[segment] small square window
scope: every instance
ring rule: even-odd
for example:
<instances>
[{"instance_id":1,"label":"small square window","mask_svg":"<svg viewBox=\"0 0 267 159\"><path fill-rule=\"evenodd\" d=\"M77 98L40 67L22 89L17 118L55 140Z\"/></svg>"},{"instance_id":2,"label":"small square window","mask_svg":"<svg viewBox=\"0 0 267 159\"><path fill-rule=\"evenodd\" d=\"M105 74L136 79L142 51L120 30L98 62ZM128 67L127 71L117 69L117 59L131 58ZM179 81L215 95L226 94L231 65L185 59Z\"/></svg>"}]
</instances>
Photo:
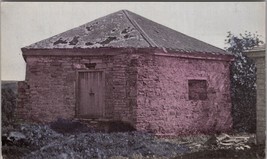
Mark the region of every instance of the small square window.
<instances>
[{"instance_id":1,"label":"small square window","mask_svg":"<svg viewBox=\"0 0 267 159\"><path fill-rule=\"evenodd\" d=\"M189 96L189 100L206 100L207 98L207 81L205 80L188 80Z\"/></svg>"}]
</instances>

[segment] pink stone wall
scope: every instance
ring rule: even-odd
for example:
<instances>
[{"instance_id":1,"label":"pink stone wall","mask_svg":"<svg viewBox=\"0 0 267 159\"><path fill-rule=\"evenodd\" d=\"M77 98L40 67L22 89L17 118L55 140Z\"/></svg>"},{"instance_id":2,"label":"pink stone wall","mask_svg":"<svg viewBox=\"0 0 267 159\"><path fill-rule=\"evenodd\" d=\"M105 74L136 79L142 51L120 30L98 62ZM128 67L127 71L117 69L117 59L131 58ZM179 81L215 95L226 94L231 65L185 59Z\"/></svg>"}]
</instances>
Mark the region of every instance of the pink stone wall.
<instances>
[{"instance_id":1,"label":"pink stone wall","mask_svg":"<svg viewBox=\"0 0 267 159\"><path fill-rule=\"evenodd\" d=\"M154 132L158 135L177 135L182 134L209 133L219 131L226 131L231 129L232 124L231 109L229 71L229 62L220 60L208 60L161 56L142 55L138 58L137 101L137 111L136 129L141 130ZM188 89L188 80L193 79L207 80L207 100L189 100Z\"/></svg>"},{"instance_id":2,"label":"pink stone wall","mask_svg":"<svg viewBox=\"0 0 267 159\"><path fill-rule=\"evenodd\" d=\"M38 122L49 122L57 119L58 118L72 119L76 117L76 98L75 94L76 80L76 70L86 70L85 63L96 63L96 69L105 69L105 118L113 120L121 120L133 123L133 105L136 104L136 86L135 88L136 80L136 68L130 63L131 55L127 54L121 54L114 56L37 56L27 56L26 76L26 80L21 83L19 100L21 101L19 104L17 112L18 117L22 119ZM26 91L28 95L24 95Z\"/></svg>"}]
</instances>

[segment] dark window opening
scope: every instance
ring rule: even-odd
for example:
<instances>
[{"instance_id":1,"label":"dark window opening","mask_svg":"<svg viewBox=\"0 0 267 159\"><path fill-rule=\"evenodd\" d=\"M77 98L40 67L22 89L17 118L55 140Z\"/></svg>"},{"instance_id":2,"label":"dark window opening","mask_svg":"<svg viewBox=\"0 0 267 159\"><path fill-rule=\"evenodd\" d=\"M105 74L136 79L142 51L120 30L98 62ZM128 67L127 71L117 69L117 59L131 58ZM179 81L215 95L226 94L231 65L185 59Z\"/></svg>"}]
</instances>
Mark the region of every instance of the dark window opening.
<instances>
[{"instance_id":1,"label":"dark window opening","mask_svg":"<svg viewBox=\"0 0 267 159\"><path fill-rule=\"evenodd\" d=\"M96 63L87 63L89 64L85 64L86 68L93 69L95 69L96 65Z\"/></svg>"},{"instance_id":2,"label":"dark window opening","mask_svg":"<svg viewBox=\"0 0 267 159\"><path fill-rule=\"evenodd\" d=\"M207 98L207 81L205 80L188 80L189 92L189 100L206 100Z\"/></svg>"}]
</instances>

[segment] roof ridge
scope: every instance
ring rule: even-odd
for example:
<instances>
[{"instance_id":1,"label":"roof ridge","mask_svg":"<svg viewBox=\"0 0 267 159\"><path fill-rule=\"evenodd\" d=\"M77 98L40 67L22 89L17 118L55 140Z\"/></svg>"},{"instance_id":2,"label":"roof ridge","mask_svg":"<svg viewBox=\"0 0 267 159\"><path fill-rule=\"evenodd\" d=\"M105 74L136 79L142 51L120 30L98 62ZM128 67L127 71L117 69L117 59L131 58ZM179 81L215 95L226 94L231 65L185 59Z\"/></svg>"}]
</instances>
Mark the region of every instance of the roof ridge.
<instances>
[{"instance_id":1,"label":"roof ridge","mask_svg":"<svg viewBox=\"0 0 267 159\"><path fill-rule=\"evenodd\" d=\"M145 40L146 40L151 47L158 47L158 45L150 38L138 24L135 20L130 17L130 15L129 15L127 10L122 10L122 11L125 15L126 17L133 26L139 31L141 35L144 39Z\"/></svg>"}]
</instances>

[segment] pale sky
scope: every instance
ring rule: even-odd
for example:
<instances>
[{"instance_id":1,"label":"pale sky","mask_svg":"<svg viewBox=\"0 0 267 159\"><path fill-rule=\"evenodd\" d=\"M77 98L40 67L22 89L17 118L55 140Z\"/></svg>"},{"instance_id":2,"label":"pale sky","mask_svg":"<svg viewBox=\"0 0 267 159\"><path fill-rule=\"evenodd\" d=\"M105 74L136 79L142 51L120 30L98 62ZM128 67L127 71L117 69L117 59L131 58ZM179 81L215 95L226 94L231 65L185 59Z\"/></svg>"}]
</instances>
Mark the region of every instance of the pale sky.
<instances>
[{"instance_id":1,"label":"pale sky","mask_svg":"<svg viewBox=\"0 0 267 159\"><path fill-rule=\"evenodd\" d=\"M201 2L193 2L189 3L179 2L147 2L143 3L127 2L124 3L120 2L101 2L82 2L78 3L62 2L50 2L37 3L29 2L25 3L17 2L6 2L1 4L1 80L25 80L25 65L20 48L44 39L81 25L103 16L122 9L126 9L166 26L183 33L221 48L225 47L224 41L228 30L235 34L243 33L247 30L253 33L257 32L265 42L265 2Z\"/></svg>"}]
</instances>

